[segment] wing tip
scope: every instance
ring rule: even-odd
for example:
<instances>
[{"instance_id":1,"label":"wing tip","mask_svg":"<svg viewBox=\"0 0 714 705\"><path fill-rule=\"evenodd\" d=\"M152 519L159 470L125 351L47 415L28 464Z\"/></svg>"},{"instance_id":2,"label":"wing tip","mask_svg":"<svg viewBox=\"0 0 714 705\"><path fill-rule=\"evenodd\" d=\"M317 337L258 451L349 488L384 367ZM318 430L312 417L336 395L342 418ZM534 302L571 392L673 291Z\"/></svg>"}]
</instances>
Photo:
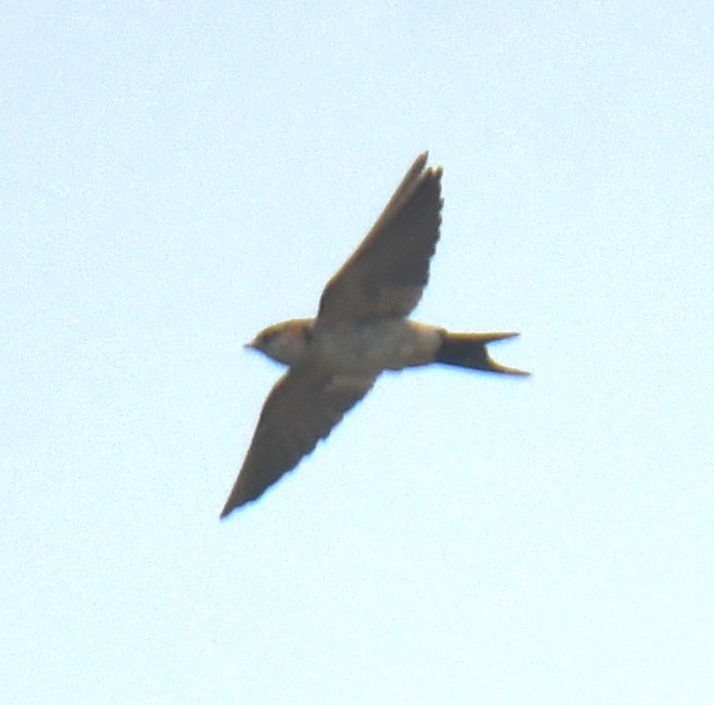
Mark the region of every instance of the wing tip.
<instances>
[{"instance_id":1,"label":"wing tip","mask_svg":"<svg viewBox=\"0 0 714 705\"><path fill-rule=\"evenodd\" d=\"M263 492L251 493L247 492L240 482L241 478L240 474L234 486L229 495L219 516L222 521L229 516L232 512L257 499Z\"/></svg>"},{"instance_id":2,"label":"wing tip","mask_svg":"<svg viewBox=\"0 0 714 705\"><path fill-rule=\"evenodd\" d=\"M239 505L233 502L229 499L224 506L220 513L219 518L222 521L226 519L234 510L238 508Z\"/></svg>"},{"instance_id":3,"label":"wing tip","mask_svg":"<svg viewBox=\"0 0 714 705\"><path fill-rule=\"evenodd\" d=\"M443 174L443 166L431 166L427 168L426 166L429 156L429 151L425 150L417 156L409 172L419 174L421 180L429 178L439 182Z\"/></svg>"}]
</instances>

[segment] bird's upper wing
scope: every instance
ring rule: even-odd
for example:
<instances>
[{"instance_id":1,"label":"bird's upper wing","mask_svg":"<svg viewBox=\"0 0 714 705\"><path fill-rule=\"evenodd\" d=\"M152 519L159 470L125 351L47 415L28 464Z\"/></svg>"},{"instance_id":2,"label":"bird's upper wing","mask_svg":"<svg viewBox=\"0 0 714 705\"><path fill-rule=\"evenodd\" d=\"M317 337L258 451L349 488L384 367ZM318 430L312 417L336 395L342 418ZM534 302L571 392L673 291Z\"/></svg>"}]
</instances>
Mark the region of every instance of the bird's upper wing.
<instances>
[{"instance_id":1,"label":"bird's upper wing","mask_svg":"<svg viewBox=\"0 0 714 705\"><path fill-rule=\"evenodd\" d=\"M318 440L326 438L345 413L367 393L376 380L376 375L324 375L311 366L304 365L295 367L286 373L273 388L264 405L245 460L221 514L224 518L234 509L257 498L284 474L294 468L302 458L313 450Z\"/></svg>"},{"instance_id":2,"label":"bird's upper wing","mask_svg":"<svg viewBox=\"0 0 714 705\"><path fill-rule=\"evenodd\" d=\"M440 213L442 205L440 180L442 173L440 168L425 168L428 155L426 151L416 159L375 224L357 249L325 287L319 305L318 322L346 318L358 318L377 315L408 315L418 303L428 279L430 259L434 252L439 235Z\"/></svg>"}]
</instances>

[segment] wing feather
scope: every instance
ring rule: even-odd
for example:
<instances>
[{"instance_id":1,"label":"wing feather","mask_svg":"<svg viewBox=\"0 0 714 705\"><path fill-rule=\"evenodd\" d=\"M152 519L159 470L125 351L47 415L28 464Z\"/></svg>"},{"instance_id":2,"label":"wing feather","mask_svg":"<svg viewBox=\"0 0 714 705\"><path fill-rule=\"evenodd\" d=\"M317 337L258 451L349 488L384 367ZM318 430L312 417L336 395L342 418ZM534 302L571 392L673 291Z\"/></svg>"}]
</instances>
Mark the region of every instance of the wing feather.
<instances>
[{"instance_id":1,"label":"wing feather","mask_svg":"<svg viewBox=\"0 0 714 705\"><path fill-rule=\"evenodd\" d=\"M407 316L418 303L429 277L429 264L439 237L440 213L443 202L441 198L441 168L425 168L428 152L417 157L374 225L357 249L327 284L321 297L317 323L345 318L355 319L381 315Z\"/></svg>"},{"instance_id":2,"label":"wing feather","mask_svg":"<svg viewBox=\"0 0 714 705\"><path fill-rule=\"evenodd\" d=\"M326 438L348 410L365 396L376 380L376 376L367 375L357 376L348 375L324 376L308 367L298 366L285 374L274 386L264 405L245 460L221 514L222 519L235 509L261 496L266 489L275 483L287 472L295 468L302 458L313 450L319 440Z\"/></svg>"}]
</instances>

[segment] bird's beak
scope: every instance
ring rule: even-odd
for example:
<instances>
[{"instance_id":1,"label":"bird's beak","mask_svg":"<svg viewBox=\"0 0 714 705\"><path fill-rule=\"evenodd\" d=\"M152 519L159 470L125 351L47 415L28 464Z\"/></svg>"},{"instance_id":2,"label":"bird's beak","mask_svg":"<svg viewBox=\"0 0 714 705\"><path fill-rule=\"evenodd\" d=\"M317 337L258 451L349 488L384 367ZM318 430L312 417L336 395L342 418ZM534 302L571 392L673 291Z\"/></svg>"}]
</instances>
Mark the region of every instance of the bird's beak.
<instances>
[{"instance_id":1,"label":"bird's beak","mask_svg":"<svg viewBox=\"0 0 714 705\"><path fill-rule=\"evenodd\" d=\"M255 343L255 341L252 341L243 345L244 349L256 349L257 347Z\"/></svg>"}]
</instances>

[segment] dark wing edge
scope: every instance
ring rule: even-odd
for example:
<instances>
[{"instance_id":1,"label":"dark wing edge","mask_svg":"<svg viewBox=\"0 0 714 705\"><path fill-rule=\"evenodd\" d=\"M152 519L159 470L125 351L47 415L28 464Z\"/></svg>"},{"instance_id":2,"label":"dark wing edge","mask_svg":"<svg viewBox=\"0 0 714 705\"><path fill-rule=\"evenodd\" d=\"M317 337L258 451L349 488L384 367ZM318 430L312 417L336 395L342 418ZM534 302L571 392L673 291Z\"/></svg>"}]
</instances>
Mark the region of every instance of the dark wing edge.
<instances>
[{"instance_id":1,"label":"dark wing edge","mask_svg":"<svg viewBox=\"0 0 714 705\"><path fill-rule=\"evenodd\" d=\"M369 375L357 376L324 376L310 369L298 367L289 371L276 383L265 402L245 460L220 516L224 518L235 509L257 499L286 473L295 468L302 458L313 450L319 440L326 438L348 410L365 396L376 380L376 376Z\"/></svg>"},{"instance_id":2,"label":"dark wing edge","mask_svg":"<svg viewBox=\"0 0 714 705\"><path fill-rule=\"evenodd\" d=\"M411 195L412 195L422 176L428 159L428 150L418 155L383 210L373 225L362 244L363 245L373 232L377 232L384 228L393 217L400 210ZM361 247L352 256L357 256Z\"/></svg>"},{"instance_id":3,"label":"dark wing edge","mask_svg":"<svg viewBox=\"0 0 714 705\"><path fill-rule=\"evenodd\" d=\"M442 175L441 168L425 168L429 152L425 152L417 157L377 220L359 246L327 284L320 299L318 318L323 320L347 317L359 318L371 315L408 315L420 300L423 288L428 281L429 263L439 237L440 213L442 205L440 180Z\"/></svg>"}]
</instances>

